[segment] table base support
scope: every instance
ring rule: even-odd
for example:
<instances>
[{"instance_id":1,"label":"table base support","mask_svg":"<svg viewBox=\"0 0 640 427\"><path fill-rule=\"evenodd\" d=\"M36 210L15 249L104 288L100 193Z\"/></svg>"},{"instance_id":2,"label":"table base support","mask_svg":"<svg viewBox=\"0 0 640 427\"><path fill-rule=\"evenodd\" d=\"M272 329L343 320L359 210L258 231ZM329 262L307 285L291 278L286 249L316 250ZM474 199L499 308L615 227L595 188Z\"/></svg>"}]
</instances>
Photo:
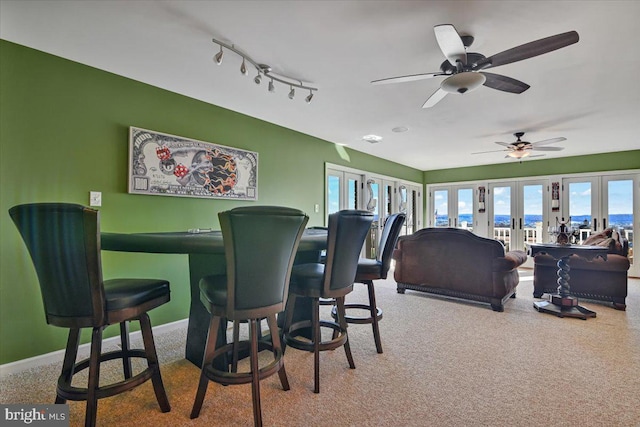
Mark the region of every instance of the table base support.
<instances>
[{"instance_id":1,"label":"table base support","mask_svg":"<svg viewBox=\"0 0 640 427\"><path fill-rule=\"evenodd\" d=\"M583 320L596 317L596 312L590 310L579 305L565 306L556 305L549 301L540 301L532 303L534 307L538 312L553 314L559 317L570 317L579 318Z\"/></svg>"}]
</instances>

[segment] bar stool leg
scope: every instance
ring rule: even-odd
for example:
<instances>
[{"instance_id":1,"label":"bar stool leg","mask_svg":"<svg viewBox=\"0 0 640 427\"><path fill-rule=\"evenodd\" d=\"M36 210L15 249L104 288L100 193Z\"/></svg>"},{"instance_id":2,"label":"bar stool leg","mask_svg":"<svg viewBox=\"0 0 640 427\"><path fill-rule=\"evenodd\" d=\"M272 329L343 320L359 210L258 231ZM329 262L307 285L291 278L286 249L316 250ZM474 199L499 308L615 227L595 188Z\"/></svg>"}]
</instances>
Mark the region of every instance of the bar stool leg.
<instances>
[{"instance_id":1,"label":"bar stool leg","mask_svg":"<svg viewBox=\"0 0 640 427\"><path fill-rule=\"evenodd\" d=\"M320 347L321 334L319 316L319 298L313 298L312 307L313 346L314 346L314 393L320 393L319 384L320 379L319 374L319 360L320 354L319 345Z\"/></svg>"},{"instance_id":2,"label":"bar stool leg","mask_svg":"<svg viewBox=\"0 0 640 427\"><path fill-rule=\"evenodd\" d=\"M252 395L253 405L254 423L255 427L261 427L262 425L260 394L260 383L258 359L258 329L257 324L259 320L252 319L249 321L250 347L250 359L252 382Z\"/></svg>"},{"instance_id":3,"label":"bar stool leg","mask_svg":"<svg viewBox=\"0 0 640 427\"><path fill-rule=\"evenodd\" d=\"M197 392L190 418L193 419L198 417L203 403L209 381L205 373L206 367L212 363L218 331L220 323L220 318L212 315L211 318L206 345L201 370L200 378Z\"/></svg>"},{"instance_id":4,"label":"bar stool leg","mask_svg":"<svg viewBox=\"0 0 640 427\"><path fill-rule=\"evenodd\" d=\"M350 345L347 330L348 326L345 317L345 296L336 298L337 307L338 319L339 324L342 330L344 330L347 337L345 342L344 347L346 355L349 365L351 369L355 369L355 365L350 348Z\"/></svg>"},{"instance_id":5,"label":"bar stool leg","mask_svg":"<svg viewBox=\"0 0 640 427\"><path fill-rule=\"evenodd\" d=\"M380 335L378 320L378 311L376 302L375 291L373 281L367 281L366 284L368 288L370 313L372 321L372 326L374 337L377 353L383 353Z\"/></svg>"}]
</instances>

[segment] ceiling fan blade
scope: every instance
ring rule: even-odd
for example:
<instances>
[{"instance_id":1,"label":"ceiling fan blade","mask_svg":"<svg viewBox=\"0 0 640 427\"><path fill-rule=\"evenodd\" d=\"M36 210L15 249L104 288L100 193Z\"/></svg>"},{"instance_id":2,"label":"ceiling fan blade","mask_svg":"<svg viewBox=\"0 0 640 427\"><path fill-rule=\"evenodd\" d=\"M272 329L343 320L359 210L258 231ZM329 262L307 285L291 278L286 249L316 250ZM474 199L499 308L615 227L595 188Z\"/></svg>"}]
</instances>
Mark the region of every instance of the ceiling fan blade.
<instances>
[{"instance_id":1,"label":"ceiling fan blade","mask_svg":"<svg viewBox=\"0 0 640 427\"><path fill-rule=\"evenodd\" d=\"M486 58L479 61L474 65L473 69L478 70L508 64L537 56L562 48L575 43L579 41L579 34L575 31L570 31L541 39L521 45Z\"/></svg>"},{"instance_id":2,"label":"ceiling fan blade","mask_svg":"<svg viewBox=\"0 0 640 427\"><path fill-rule=\"evenodd\" d=\"M484 72L480 72L487 78L483 84L483 85L490 88L511 93L519 94L527 90L530 86L527 84L518 80L502 75Z\"/></svg>"},{"instance_id":3,"label":"ceiling fan blade","mask_svg":"<svg viewBox=\"0 0 640 427\"><path fill-rule=\"evenodd\" d=\"M549 147L544 146L540 147L533 147L530 149L537 151L560 151L564 149L563 147Z\"/></svg>"},{"instance_id":4,"label":"ceiling fan blade","mask_svg":"<svg viewBox=\"0 0 640 427\"><path fill-rule=\"evenodd\" d=\"M434 30L436 39L439 46L444 55L453 66L456 66L456 62L461 61L463 65L467 63L466 49L460 36L453 25L447 24L434 26Z\"/></svg>"},{"instance_id":5,"label":"ceiling fan blade","mask_svg":"<svg viewBox=\"0 0 640 427\"><path fill-rule=\"evenodd\" d=\"M513 148L512 145L512 144L504 142L495 142L496 144L506 147Z\"/></svg>"},{"instance_id":6,"label":"ceiling fan blade","mask_svg":"<svg viewBox=\"0 0 640 427\"><path fill-rule=\"evenodd\" d=\"M470 153L473 154L481 154L497 152L504 152L509 150L489 150L491 151L486 151Z\"/></svg>"},{"instance_id":7,"label":"ceiling fan blade","mask_svg":"<svg viewBox=\"0 0 640 427\"><path fill-rule=\"evenodd\" d=\"M537 147L544 145L546 145L559 142L564 141L567 139L563 137L557 137L559 138L554 138L540 141L531 143L532 146Z\"/></svg>"},{"instance_id":8,"label":"ceiling fan blade","mask_svg":"<svg viewBox=\"0 0 640 427\"><path fill-rule=\"evenodd\" d=\"M387 78L371 81L371 84L375 85L397 83L401 83L406 82L426 79L438 76L448 75L444 73L421 73L423 74L418 74L402 76Z\"/></svg>"},{"instance_id":9,"label":"ceiling fan blade","mask_svg":"<svg viewBox=\"0 0 640 427\"><path fill-rule=\"evenodd\" d=\"M431 95L423 105L422 108L428 108L432 107L445 97L447 94L447 92L440 88L438 90Z\"/></svg>"}]
</instances>

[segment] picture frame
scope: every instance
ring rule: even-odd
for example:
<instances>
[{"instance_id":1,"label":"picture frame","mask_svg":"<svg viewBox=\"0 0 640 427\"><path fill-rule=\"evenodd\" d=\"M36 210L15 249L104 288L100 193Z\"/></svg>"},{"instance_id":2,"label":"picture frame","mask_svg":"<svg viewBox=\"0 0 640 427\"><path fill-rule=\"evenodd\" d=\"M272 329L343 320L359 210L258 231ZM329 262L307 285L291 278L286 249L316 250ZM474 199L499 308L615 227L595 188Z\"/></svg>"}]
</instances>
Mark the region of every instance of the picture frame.
<instances>
[{"instance_id":1,"label":"picture frame","mask_svg":"<svg viewBox=\"0 0 640 427\"><path fill-rule=\"evenodd\" d=\"M128 193L135 194L258 201L258 153L240 149L130 126L129 140Z\"/></svg>"}]
</instances>

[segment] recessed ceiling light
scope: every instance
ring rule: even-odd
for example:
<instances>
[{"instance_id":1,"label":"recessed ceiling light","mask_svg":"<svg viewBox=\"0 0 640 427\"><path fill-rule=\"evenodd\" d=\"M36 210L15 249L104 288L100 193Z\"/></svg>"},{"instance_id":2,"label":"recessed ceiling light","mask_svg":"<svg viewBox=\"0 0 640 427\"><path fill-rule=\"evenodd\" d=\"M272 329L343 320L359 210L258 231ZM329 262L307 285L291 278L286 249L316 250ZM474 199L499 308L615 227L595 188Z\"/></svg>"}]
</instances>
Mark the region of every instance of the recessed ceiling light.
<instances>
[{"instance_id":1,"label":"recessed ceiling light","mask_svg":"<svg viewBox=\"0 0 640 427\"><path fill-rule=\"evenodd\" d=\"M363 140L368 142L371 143L379 143L382 139L382 137L381 136L370 134L372 135L366 135L362 137Z\"/></svg>"},{"instance_id":2,"label":"recessed ceiling light","mask_svg":"<svg viewBox=\"0 0 640 427\"><path fill-rule=\"evenodd\" d=\"M400 133L405 132L409 130L409 128L404 126L393 127L392 131L396 133Z\"/></svg>"}]
</instances>

